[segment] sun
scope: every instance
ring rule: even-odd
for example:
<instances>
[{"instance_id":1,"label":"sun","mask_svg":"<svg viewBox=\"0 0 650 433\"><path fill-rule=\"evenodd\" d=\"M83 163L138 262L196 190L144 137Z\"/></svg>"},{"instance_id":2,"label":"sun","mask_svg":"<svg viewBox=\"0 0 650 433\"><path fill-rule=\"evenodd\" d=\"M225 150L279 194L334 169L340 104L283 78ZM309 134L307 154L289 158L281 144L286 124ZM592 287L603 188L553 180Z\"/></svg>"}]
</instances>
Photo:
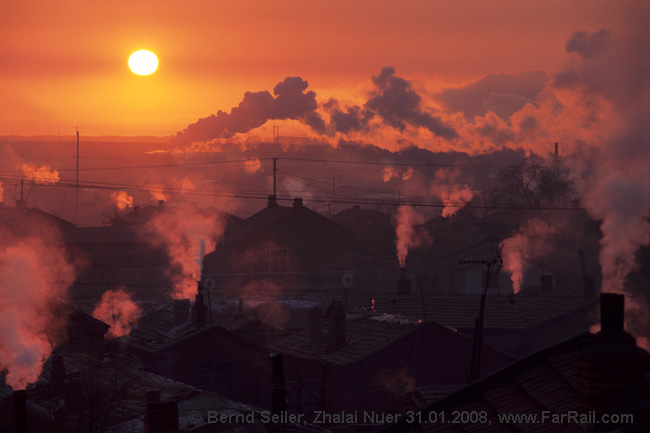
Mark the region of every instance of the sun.
<instances>
[{"instance_id":1,"label":"sun","mask_svg":"<svg viewBox=\"0 0 650 433\"><path fill-rule=\"evenodd\" d=\"M131 54L128 61L128 65L132 72L138 75L144 76L153 74L157 69L158 65L158 61L157 57L153 52L146 50L139 50Z\"/></svg>"}]
</instances>

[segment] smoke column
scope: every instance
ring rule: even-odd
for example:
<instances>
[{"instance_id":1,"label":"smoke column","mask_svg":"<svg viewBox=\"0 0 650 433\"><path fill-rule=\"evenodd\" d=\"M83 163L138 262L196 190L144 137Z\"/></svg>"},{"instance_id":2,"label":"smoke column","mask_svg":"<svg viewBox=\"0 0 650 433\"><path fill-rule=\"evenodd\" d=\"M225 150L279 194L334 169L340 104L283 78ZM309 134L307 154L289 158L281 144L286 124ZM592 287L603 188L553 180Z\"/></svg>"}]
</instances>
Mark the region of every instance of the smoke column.
<instances>
[{"instance_id":1,"label":"smoke column","mask_svg":"<svg viewBox=\"0 0 650 433\"><path fill-rule=\"evenodd\" d=\"M142 235L147 241L164 248L172 264L171 276L174 286L172 297L176 299L191 298L196 292L196 282L200 280L201 242L205 243L205 251L213 251L217 240L223 235L224 227L224 221L216 220L212 217L203 216L194 209L165 207L164 211L157 214L148 222L145 231Z\"/></svg>"},{"instance_id":2,"label":"smoke column","mask_svg":"<svg viewBox=\"0 0 650 433\"><path fill-rule=\"evenodd\" d=\"M514 293L518 293L521 289L527 265L529 261L541 258L552 250L553 246L553 242L552 235L558 232L558 227L547 223L541 219L533 218L525 223L518 229L518 233L502 242L504 267L507 272L511 274L511 278Z\"/></svg>"},{"instance_id":3,"label":"smoke column","mask_svg":"<svg viewBox=\"0 0 650 433\"><path fill-rule=\"evenodd\" d=\"M92 313L93 317L106 323L111 326L107 334L107 338L117 338L129 334L132 327L136 325L141 315L142 310L123 289L106 291Z\"/></svg>"},{"instance_id":4,"label":"smoke column","mask_svg":"<svg viewBox=\"0 0 650 433\"><path fill-rule=\"evenodd\" d=\"M418 213L410 206L403 205L398 207L395 218L396 232L396 243L397 255L400 267L404 268L409 249L430 241L427 231L421 230L417 231L416 226L424 223L424 217Z\"/></svg>"},{"instance_id":5,"label":"smoke column","mask_svg":"<svg viewBox=\"0 0 650 433\"><path fill-rule=\"evenodd\" d=\"M25 389L27 385L37 381L45 361L50 355L60 332L64 325L63 319L54 316L51 310L54 301L63 298L74 279L74 268L66 259L64 250L57 245L46 243L38 238L28 238L12 244L0 243L0 370L8 370L6 383L14 389Z\"/></svg>"},{"instance_id":6,"label":"smoke column","mask_svg":"<svg viewBox=\"0 0 650 433\"><path fill-rule=\"evenodd\" d=\"M110 197L119 210L124 210L133 206L133 197L129 195L124 191L117 192L111 192Z\"/></svg>"}]
</instances>

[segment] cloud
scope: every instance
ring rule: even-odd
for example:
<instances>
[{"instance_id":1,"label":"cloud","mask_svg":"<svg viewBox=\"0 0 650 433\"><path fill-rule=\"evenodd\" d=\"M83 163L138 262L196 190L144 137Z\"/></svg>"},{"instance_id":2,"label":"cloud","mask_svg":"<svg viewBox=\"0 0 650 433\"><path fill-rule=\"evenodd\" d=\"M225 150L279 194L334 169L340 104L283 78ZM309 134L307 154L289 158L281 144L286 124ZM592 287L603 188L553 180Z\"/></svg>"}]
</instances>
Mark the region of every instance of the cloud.
<instances>
[{"instance_id":1,"label":"cloud","mask_svg":"<svg viewBox=\"0 0 650 433\"><path fill-rule=\"evenodd\" d=\"M435 95L436 99L443 104L447 110L455 112L463 112L467 121L471 121L478 116L484 116L491 111L498 115L501 119L506 120L514 113L523 108L526 103L534 103L535 99L544 88L547 78L546 73L539 71L529 71L516 74L491 74L484 77L479 80L461 87L445 89Z\"/></svg>"},{"instance_id":2,"label":"cloud","mask_svg":"<svg viewBox=\"0 0 650 433\"><path fill-rule=\"evenodd\" d=\"M570 54L574 52L585 59L595 58L601 56L607 49L610 45L611 40L611 36L609 31L605 29L601 29L591 34L585 31L577 31L573 33L566 43L566 52Z\"/></svg>"}]
</instances>

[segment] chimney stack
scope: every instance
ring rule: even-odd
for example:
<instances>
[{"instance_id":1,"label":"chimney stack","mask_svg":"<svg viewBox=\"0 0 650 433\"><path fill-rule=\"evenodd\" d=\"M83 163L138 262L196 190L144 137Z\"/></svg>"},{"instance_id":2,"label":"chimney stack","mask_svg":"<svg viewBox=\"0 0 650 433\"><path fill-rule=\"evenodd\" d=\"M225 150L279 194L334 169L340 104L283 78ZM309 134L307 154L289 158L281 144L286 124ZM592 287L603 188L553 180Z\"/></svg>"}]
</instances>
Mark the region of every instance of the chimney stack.
<instances>
[{"instance_id":1,"label":"chimney stack","mask_svg":"<svg viewBox=\"0 0 650 433\"><path fill-rule=\"evenodd\" d=\"M273 414L279 414L282 412L286 412L287 408L287 395L284 375L283 356L281 353L272 353L270 355L272 362L272 375L271 394L272 410Z\"/></svg>"},{"instance_id":2,"label":"chimney stack","mask_svg":"<svg viewBox=\"0 0 650 433\"><path fill-rule=\"evenodd\" d=\"M406 271L405 267L400 267L400 277L397 281L397 294L411 294L411 287L412 283L410 279L408 279L406 275Z\"/></svg>"},{"instance_id":3,"label":"chimney stack","mask_svg":"<svg viewBox=\"0 0 650 433\"><path fill-rule=\"evenodd\" d=\"M635 338L624 331L624 296L612 293L604 293L600 295L601 317L601 331L592 337L590 341L578 349L576 356L577 390L585 398L585 409L601 412L613 411L624 408L643 397L646 392L645 387L640 385L644 383L645 366L648 361L646 352L637 346Z\"/></svg>"},{"instance_id":4,"label":"chimney stack","mask_svg":"<svg viewBox=\"0 0 650 433\"><path fill-rule=\"evenodd\" d=\"M174 301L173 310L175 322L176 326L184 323L188 323L190 319L190 299L176 299Z\"/></svg>"},{"instance_id":5,"label":"chimney stack","mask_svg":"<svg viewBox=\"0 0 650 433\"><path fill-rule=\"evenodd\" d=\"M203 291L202 288L201 283L199 280L197 293L194 304L191 310L191 325L197 327L203 326L207 324L207 318L208 308L204 301Z\"/></svg>"},{"instance_id":6,"label":"chimney stack","mask_svg":"<svg viewBox=\"0 0 650 433\"><path fill-rule=\"evenodd\" d=\"M145 433L179 433L178 410L178 405L176 401L157 402L153 401L151 402L147 402L146 407L144 429Z\"/></svg>"},{"instance_id":7,"label":"chimney stack","mask_svg":"<svg viewBox=\"0 0 650 433\"><path fill-rule=\"evenodd\" d=\"M269 195L268 198L268 207L274 207L278 205L277 201L277 197L274 193L274 195Z\"/></svg>"},{"instance_id":8,"label":"chimney stack","mask_svg":"<svg viewBox=\"0 0 650 433\"><path fill-rule=\"evenodd\" d=\"M325 317L329 319L328 348L330 350L335 350L345 345L346 341L346 328L345 324L346 320L346 312L342 301L334 300L325 313Z\"/></svg>"},{"instance_id":9,"label":"chimney stack","mask_svg":"<svg viewBox=\"0 0 650 433\"><path fill-rule=\"evenodd\" d=\"M302 198L294 198L293 205L294 208L299 208L303 206L303 202Z\"/></svg>"},{"instance_id":10,"label":"chimney stack","mask_svg":"<svg viewBox=\"0 0 650 433\"><path fill-rule=\"evenodd\" d=\"M624 295L609 293L602 293L600 296L601 324L601 332L607 332L624 333Z\"/></svg>"},{"instance_id":11,"label":"chimney stack","mask_svg":"<svg viewBox=\"0 0 650 433\"><path fill-rule=\"evenodd\" d=\"M15 429L16 433L27 433L27 401L26 390L15 390L13 394L14 404L14 413Z\"/></svg>"},{"instance_id":12,"label":"chimney stack","mask_svg":"<svg viewBox=\"0 0 650 433\"><path fill-rule=\"evenodd\" d=\"M165 200L159 200L158 203L159 207L163 207L165 204Z\"/></svg>"}]
</instances>

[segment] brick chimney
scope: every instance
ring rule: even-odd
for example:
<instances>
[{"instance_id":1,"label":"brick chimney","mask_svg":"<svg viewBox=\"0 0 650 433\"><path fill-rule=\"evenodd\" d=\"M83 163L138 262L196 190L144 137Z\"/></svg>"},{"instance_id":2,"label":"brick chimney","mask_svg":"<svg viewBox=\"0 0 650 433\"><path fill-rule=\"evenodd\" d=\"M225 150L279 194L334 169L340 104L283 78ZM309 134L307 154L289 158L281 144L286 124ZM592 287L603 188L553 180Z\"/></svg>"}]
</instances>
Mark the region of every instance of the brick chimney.
<instances>
[{"instance_id":1,"label":"brick chimney","mask_svg":"<svg viewBox=\"0 0 650 433\"><path fill-rule=\"evenodd\" d=\"M325 313L325 317L329 319L329 325L328 342L327 346L329 350L335 350L345 345L346 341L346 328L345 324L346 320L346 312L342 301L334 300Z\"/></svg>"},{"instance_id":2,"label":"brick chimney","mask_svg":"<svg viewBox=\"0 0 650 433\"><path fill-rule=\"evenodd\" d=\"M207 324L207 319L208 307L204 301L204 296L200 280L198 283L198 289L194 304L191 309L191 325L194 326L199 327L203 326Z\"/></svg>"},{"instance_id":3,"label":"brick chimney","mask_svg":"<svg viewBox=\"0 0 650 433\"><path fill-rule=\"evenodd\" d=\"M645 390L643 386L645 367L648 361L648 353L637 346L635 338L624 331L624 296L612 293L602 293L600 297L601 321L601 331L594 335L588 343L578 349L576 356L577 390L585 398L585 409L603 412L622 409L643 397Z\"/></svg>"},{"instance_id":4,"label":"brick chimney","mask_svg":"<svg viewBox=\"0 0 650 433\"><path fill-rule=\"evenodd\" d=\"M285 380L284 376L283 357L282 353L271 353L270 355L272 363L272 373L271 396L272 410L273 414L278 414L287 410L287 396Z\"/></svg>"},{"instance_id":5,"label":"brick chimney","mask_svg":"<svg viewBox=\"0 0 650 433\"><path fill-rule=\"evenodd\" d=\"M303 202L302 198L294 198L293 205L294 208L299 208L303 206Z\"/></svg>"},{"instance_id":6,"label":"brick chimney","mask_svg":"<svg viewBox=\"0 0 650 433\"><path fill-rule=\"evenodd\" d=\"M188 323L190 319L190 299L174 299L173 309L175 325L179 325L184 323Z\"/></svg>"},{"instance_id":7,"label":"brick chimney","mask_svg":"<svg viewBox=\"0 0 650 433\"><path fill-rule=\"evenodd\" d=\"M146 402L146 407L144 427L144 433L179 433L178 406L177 401L168 401L164 402L156 401Z\"/></svg>"},{"instance_id":8,"label":"brick chimney","mask_svg":"<svg viewBox=\"0 0 650 433\"><path fill-rule=\"evenodd\" d=\"M412 283L410 279L406 275L406 271L405 267L400 267L400 277L401 278L397 279L396 288L397 294L411 294L411 287Z\"/></svg>"},{"instance_id":9,"label":"brick chimney","mask_svg":"<svg viewBox=\"0 0 650 433\"><path fill-rule=\"evenodd\" d=\"M274 207L278 205L277 200L277 196L275 195L269 195L268 198L268 207Z\"/></svg>"},{"instance_id":10,"label":"brick chimney","mask_svg":"<svg viewBox=\"0 0 650 433\"><path fill-rule=\"evenodd\" d=\"M13 394L14 406L14 411L15 433L27 433L27 399L26 390L15 390Z\"/></svg>"}]
</instances>

